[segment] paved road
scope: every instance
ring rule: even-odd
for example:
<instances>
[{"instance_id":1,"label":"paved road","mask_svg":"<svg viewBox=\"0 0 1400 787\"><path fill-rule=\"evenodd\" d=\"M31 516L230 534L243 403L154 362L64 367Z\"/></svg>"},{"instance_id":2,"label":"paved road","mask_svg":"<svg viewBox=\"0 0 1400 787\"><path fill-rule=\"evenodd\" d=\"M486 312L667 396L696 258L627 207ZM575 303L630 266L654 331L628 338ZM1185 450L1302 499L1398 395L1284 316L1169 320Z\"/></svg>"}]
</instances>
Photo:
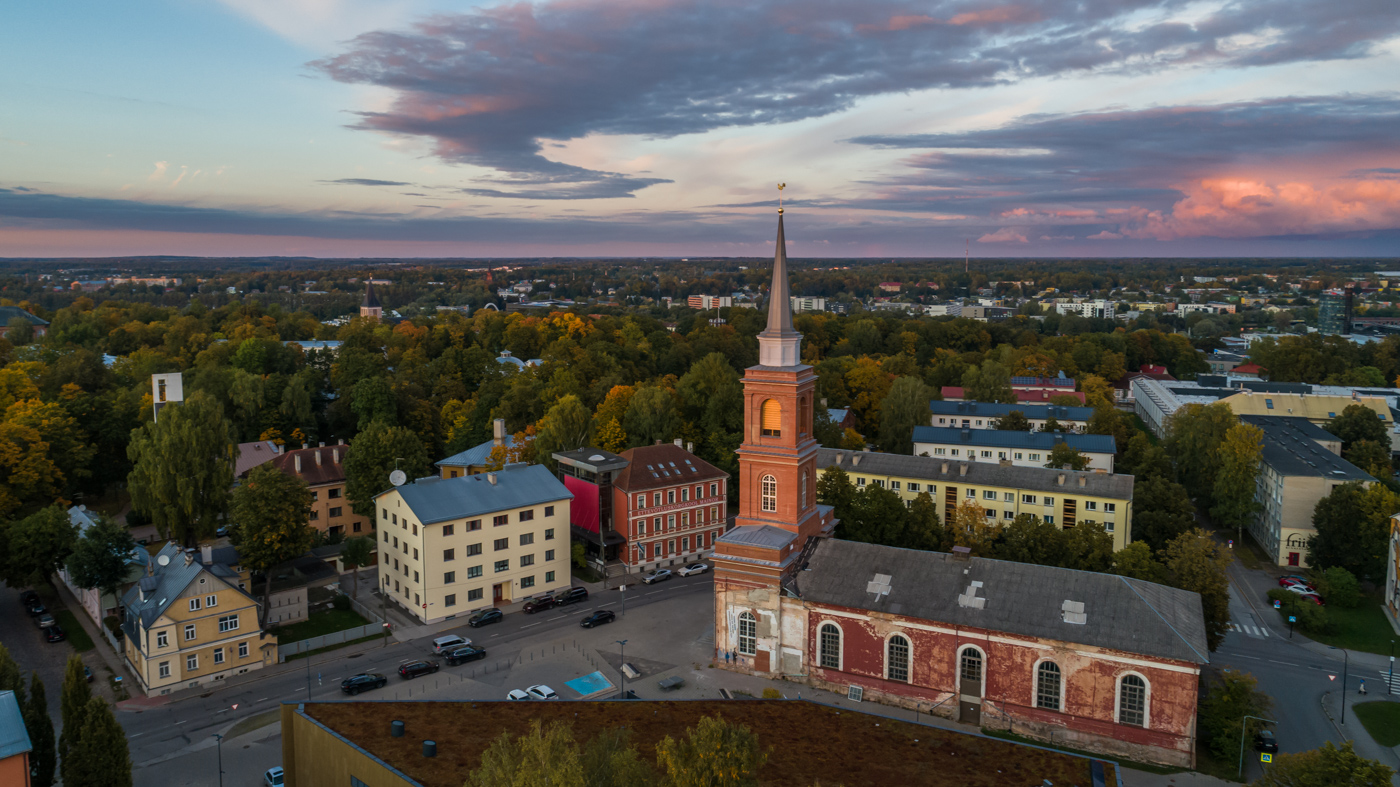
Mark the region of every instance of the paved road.
<instances>
[{"instance_id":1,"label":"paved road","mask_svg":"<svg viewBox=\"0 0 1400 787\"><path fill-rule=\"evenodd\" d=\"M399 662L428 655L431 637L370 649L348 656L335 652L292 663L296 666L273 674L249 673L258 677L207 694L184 697L149 710L119 713L118 718L128 733L133 762L164 770L157 761L175 756L188 747L205 745L212 735L239 720L277 709L280 703L308 698L317 699L340 698L339 681L344 677L361 672L382 672L391 678L388 689L405 695L411 688L417 695L456 670L472 670L516 655L521 640L555 632L562 636L582 631L577 622L593 609L611 609L622 613L619 592L611 591L593 595L586 603L534 615L509 614L503 623L479 629L460 628L451 630L487 647L490 659L469 666L443 669L438 675L405 682L395 674ZM627 591L627 615L662 600L691 596L712 597L713 584L709 574L697 577L677 578L651 587L637 586ZM649 630L664 638L677 622L663 618L648 621ZM198 757L208 759L209 752L199 752Z\"/></svg>"},{"instance_id":2,"label":"paved road","mask_svg":"<svg viewBox=\"0 0 1400 787\"><path fill-rule=\"evenodd\" d=\"M68 642L48 643L33 619L28 616L18 601L20 590L0 584L0 639L24 672L27 686L31 671L37 672L45 687L50 713L56 732L61 728L60 696L67 660L75 652ZM84 656L84 661L99 679L92 684L94 692L111 699L110 692L101 687L107 673L96 653L92 652ZM85 615L81 608L74 608L74 615ZM45 595L51 595L51 591L43 589Z\"/></svg>"}]
</instances>

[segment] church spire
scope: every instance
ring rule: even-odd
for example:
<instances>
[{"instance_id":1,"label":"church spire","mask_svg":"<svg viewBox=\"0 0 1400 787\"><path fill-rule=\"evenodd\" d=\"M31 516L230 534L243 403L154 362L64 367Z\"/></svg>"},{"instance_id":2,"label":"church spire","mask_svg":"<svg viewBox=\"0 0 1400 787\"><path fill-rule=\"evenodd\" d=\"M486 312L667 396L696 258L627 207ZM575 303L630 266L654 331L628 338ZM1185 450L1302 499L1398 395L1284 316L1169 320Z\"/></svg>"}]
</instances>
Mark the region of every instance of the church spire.
<instances>
[{"instance_id":1,"label":"church spire","mask_svg":"<svg viewBox=\"0 0 1400 787\"><path fill-rule=\"evenodd\" d=\"M768 320L765 330L758 335L760 350L760 366L788 367L800 365L801 336L793 327L791 312L791 301L787 270L786 249L781 192L785 185L780 183L780 205L772 283L770 287Z\"/></svg>"}]
</instances>

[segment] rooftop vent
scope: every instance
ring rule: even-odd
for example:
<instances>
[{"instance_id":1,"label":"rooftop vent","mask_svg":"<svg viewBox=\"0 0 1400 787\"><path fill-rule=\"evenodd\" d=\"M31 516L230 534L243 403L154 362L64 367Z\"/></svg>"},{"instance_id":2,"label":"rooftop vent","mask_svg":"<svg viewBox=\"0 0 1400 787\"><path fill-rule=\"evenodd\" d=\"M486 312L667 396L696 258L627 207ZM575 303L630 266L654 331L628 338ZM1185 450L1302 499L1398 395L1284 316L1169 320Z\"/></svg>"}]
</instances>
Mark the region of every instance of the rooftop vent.
<instances>
[{"instance_id":1,"label":"rooftop vent","mask_svg":"<svg viewBox=\"0 0 1400 787\"><path fill-rule=\"evenodd\" d=\"M883 596L887 596L891 590L891 584L892 576L884 574L875 574L873 580L867 584L867 592L874 594L877 601Z\"/></svg>"},{"instance_id":2,"label":"rooftop vent","mask_svg":"<svg viewBox=\"0 0 1400 787\"><path fill-rule=\"evenodd\" d=\"M964 592L956 598L959 606L964 608L981 609L985 608L986 598L977 596L977 592L984 584L980 581L972 581Z\"/></svg>"},{"instance_id":3,"label":"rooftop vent","mask_svg":"<svg viewBox=\"0 0 1400 787\"><path fill-rule=\"evenodd\" d=\"M1067 623L1083 625L1088 621L1084 609L1084 602L1065 600L1062 605L1062 620Z\"/></svg>"},{"instance_id":4,"label":"rooftop vent","mask_svg":"<svg viewBox=\"0 0 1400 787\"><path fill-rule=\"evenodd\" d=\"M966 561L970 559L971 548L966 546L954 546L952 550L954 560Z\"/></svg>"},{"instance_id":5,"label":"rooftop vent","mask_svg":"<svg viewBox=\"0 0 1400 787\"><path fill-rule=\"evenodd\" d=\"M492 485L497 485L497 474L493 472L486 474L488 482Z\"/></svg>"},{"instance_id":6,"label":"rooftop vent","mask_svg":"<svg viewBox=\"0 0 1400 787\"><path fill-rule=\"evenodd\" d=\"M595 454L588 457L589 461L604 461L606 458L599 454Z\"/></svg>"}]
</instances>

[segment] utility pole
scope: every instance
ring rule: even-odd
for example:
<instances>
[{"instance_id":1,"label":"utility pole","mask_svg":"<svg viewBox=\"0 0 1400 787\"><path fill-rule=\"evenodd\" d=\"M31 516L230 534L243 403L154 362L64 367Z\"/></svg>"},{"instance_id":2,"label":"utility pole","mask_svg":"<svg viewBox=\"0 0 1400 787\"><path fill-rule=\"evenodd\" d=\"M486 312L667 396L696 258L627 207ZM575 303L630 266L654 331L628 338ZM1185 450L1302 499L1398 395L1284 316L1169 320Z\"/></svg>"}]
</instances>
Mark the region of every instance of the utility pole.
<instances>
[{"instance_id":1,"label":"utility pole","mask_svg":"<svg viewBox=\"0 0 1400 787\"><path fill-rule=\"evenodd\" d=\"M1239 765L1239 775L1242 779L1243 763L1243 750L1245 735L1248 726L1244 724L1245 720L1252 718L1259 720L1266 723L1275 724L1278 722L1251 715L1247 715L1242 718L1242 726L1240 750Z\"/></svg>"},{"instance_id":2,"label":"utility pole","mask_svg":"<svg viewBox=\"0 0 1400 787\"><path fill-rule=\"evenodd\" d=\"M624 639L616 641L620 646L620 657L621 661L619 671L621 682L620 698L626 700L626 693L625 684L626 680L625 644L629 641Z\"/></svg>"},{"instance_id":3,"label":"utility pole","mask_svg":"<svg viewBox=\"0 0 1400 787\"><path fill-rule=\"evenodd\" d=\"M1340 697L1341 705L1340 723L1345 725L1345 708L1347 688L1347 672L1349 665L1349 654L1347 650L1330 645L1330 649L1339 650L1344 654L1344 666L1342 688Z\"/></svg>"},{"instance_id":4,"label":"utility pole","mask_svg":"<svg viewBox=\"0 0 1400 787\"><path fill-rule=\"evenodd\" d=\"M1387 686L1387 694L1390 695L1394 693L1391 687L1393 679L1393 670L1395 658L1394 654L1395 644L1395 639L1390 639L1391 649L1389 660L1389 666Z\"/></svg>"},{"instance_id":5,"label":"utility pole","mask_svg":"<svg viewBox=\"0 0 1400 787\"><path fill-rule=\"evenodd\" d=\"M222 768L221 747L223 735L215 733L214 736L217 742L218 770L218 779L220 787L223 785L222 778L223 773Z\"/></svg>"}]
</instances>

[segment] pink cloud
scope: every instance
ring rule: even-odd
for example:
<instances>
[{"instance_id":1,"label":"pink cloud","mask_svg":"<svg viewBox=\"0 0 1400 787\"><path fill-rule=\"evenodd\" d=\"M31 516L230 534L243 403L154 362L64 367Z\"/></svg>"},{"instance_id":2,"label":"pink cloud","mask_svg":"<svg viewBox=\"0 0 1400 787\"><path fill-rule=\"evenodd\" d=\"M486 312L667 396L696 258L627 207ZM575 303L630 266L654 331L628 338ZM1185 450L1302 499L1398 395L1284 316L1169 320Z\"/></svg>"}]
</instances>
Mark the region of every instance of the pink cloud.
<instances>
[{"instance_id":1,"label":"pink cloud","mask_svg":"<svg viewBox=\"0 0 1400 787\"><path fill-rule=\"evenodd\" d=\"M1004 227L978 238L978 243L1019 243L1024 244L1029 242L1022 231L1007 227Z\"/></svg>"},{"instance_id":2,"label":"pink cloud","mask_svg":"<svg viewBox=\"0 0 1400 787\"><path fill-rule=\"evenodd\" d=\"M1379 230L1400 227L1400 182L1381 179L1353 180L1327 186L1304 182L1269 183L1252 178L1206 178L1182 188L1187 196L1173 205L1169 213L1132 209L1127 212L1127 221L1120 230L1127 237L1166 240L1194 237L1219 237L1234 238Z\"/></svg>"},{"instance_id":3,"label":"pink cloud","mask_svg":"<svg viewBox=\"0 0 1400 787\"><path fill-rule=\"evenodd\" d=\"M1105 230L1093 235L1087 236L1087 239L1094 240L1114 240L1123 238L1124 235Z\"/></svg>"}]
</instances>

